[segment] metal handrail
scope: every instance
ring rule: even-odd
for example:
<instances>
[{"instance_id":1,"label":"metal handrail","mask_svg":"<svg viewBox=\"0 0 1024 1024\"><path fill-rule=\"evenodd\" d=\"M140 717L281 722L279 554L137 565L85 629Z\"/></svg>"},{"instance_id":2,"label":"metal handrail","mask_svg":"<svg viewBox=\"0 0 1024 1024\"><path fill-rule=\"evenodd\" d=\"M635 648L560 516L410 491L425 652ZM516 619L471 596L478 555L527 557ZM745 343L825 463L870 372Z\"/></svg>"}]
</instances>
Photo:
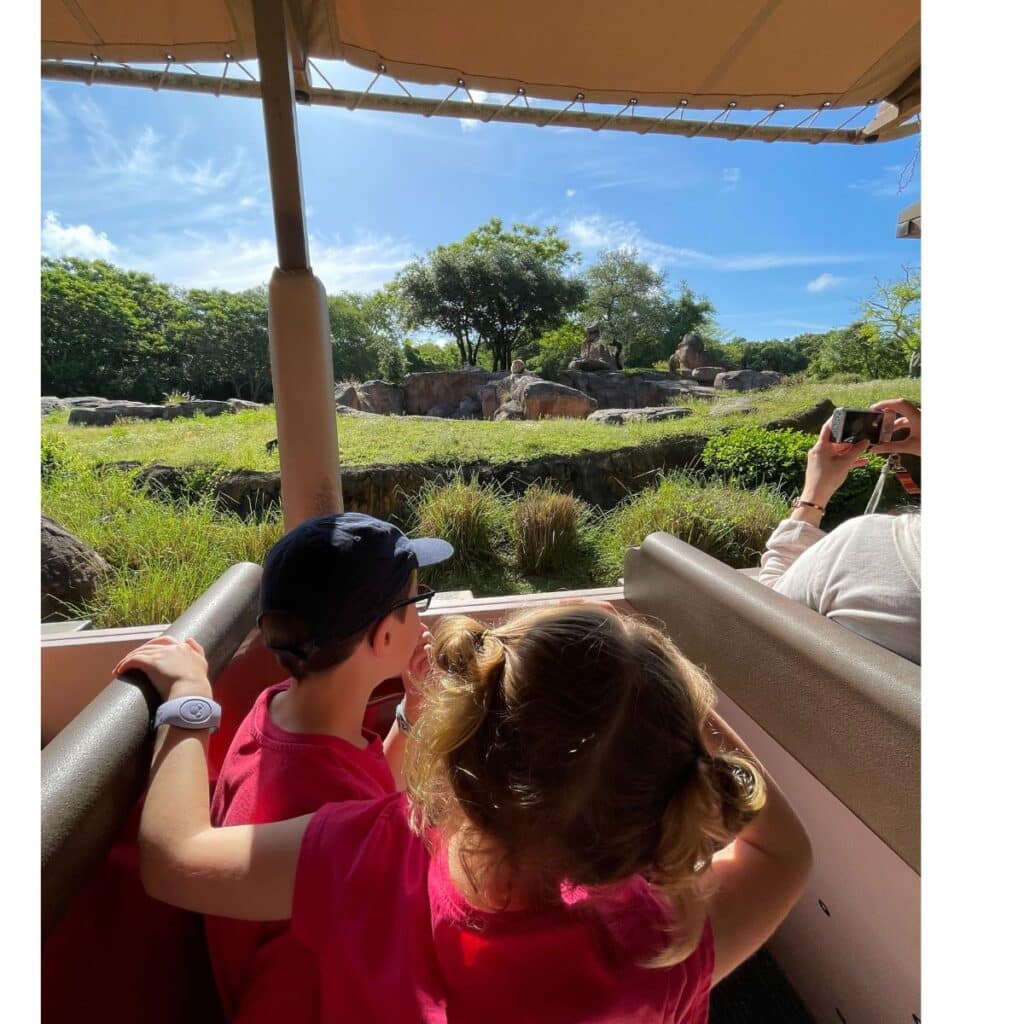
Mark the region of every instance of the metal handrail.
<instances>
[{"instance_id":1,"label":"metal handrail","mask_svg":"<svg viewBox=\"0 0 1024 1024\"><path fill-rule=\"evenodd\" d=\"M42 874L42 935L44 939L61 918L79 888L105 856L145 788L152 751L151 717L159 701L156 691L140 673L115 678L41 751L42 786L41 870ZM181 640L193 636L205 649L211 679L217 679L255 623L261 569L257 564L240 563L231 567L166 630L165 635Z\"/></svg>"}]
</instances>

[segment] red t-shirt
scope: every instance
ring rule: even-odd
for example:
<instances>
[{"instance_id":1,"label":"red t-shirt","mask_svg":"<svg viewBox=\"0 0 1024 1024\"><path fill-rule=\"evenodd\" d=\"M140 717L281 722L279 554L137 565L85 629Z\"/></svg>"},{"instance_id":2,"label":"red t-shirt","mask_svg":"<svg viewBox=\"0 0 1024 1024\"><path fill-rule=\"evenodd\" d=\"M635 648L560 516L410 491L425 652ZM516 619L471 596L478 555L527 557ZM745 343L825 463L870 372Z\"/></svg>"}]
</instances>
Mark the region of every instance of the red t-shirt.
<instances>
[{"instance_id":1,"label":"red t-shirt","mask_svg":"<svg viewBox=\"0 0 1024 1024\"><path fill-rule=\"evenodd\" d=\"M369 746L362 750L336 736L289 733L273 723L268 710L273 697L293 684L290 680L265 689L237 730L223 764L212 801L211 820L217 826L274 822L310 813L331 802L379 798L395 792L394 779L384 756L380 738L364 731ZM289 934L287 921L264 923L207 917L206 932L210 957L226 1014L231 1021L302 1024L320 1020L319 977L315 958Z\"/></svg>"},{"instance_id":2,"label":"red t-shirt","mask_svg":"<svg viewBox=\"0 0 1024 1024\"><path fill-rule=\"evenodd\" d=\"M706 923L698 947L684 962L667 969L648 969L641 964L664 946L668 909L641 877L634 878L610 895L565 888L560 905L546 909L488 913L469 906L450 880L445 855L431 859L423 841L410 830L404 793L379 801L325 806L311 821L303 838L293 902L292 933L318 955L321 975L321 1022L360 1021L394 1024L521 1024L526 1021L706 1024L714 955L710 922Z\"/></svg>"}]
</instances>

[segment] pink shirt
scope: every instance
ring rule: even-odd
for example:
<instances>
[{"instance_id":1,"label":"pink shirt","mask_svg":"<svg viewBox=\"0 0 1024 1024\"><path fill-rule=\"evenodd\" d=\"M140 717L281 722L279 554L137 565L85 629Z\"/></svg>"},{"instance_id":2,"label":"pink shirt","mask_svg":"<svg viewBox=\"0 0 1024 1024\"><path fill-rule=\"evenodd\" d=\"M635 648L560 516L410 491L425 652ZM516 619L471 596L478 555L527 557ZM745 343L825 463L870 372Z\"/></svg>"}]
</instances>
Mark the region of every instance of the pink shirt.
<instances>
[{"instance_id":1,"label":"pink shirt","mask_svg":"<svg viewBox=\"0 0 1024 1024\"><path fill-rule=\"evenodd\" d=\"M346 800L368 800L394 793L394 781L378 736L364 731L368 746L363 750L335 736L290 733L275 725L269 714L271 699L291 685L290 680L265 689L236 732L221 770L212 801L211 820L215 826L263 823L284 820L316 811L326 804ZM226 1014L232 1022L308 1024L320 1020L319 976L315 958L289 934L288 921L265 923L207 917L206 932L210 957Z\"/></svg>"},{"instance_id":2,"label":"pink shirt","mask_svg":"<svg viewBox=\"0 0 1024 1024\"><path fill-rule=\"evenodd\" d=\"M321 1021L427 1022L431 1024L519 1024L536 1021L706 1024L714 955L710 923L706 924L696 951L682 963L666 969L648 969L641 964L664 946L667 908L638 876L610 895L566 888L559 905L544 909L487 913L469 906L449 879L445 855L431 859L423 842L410 830L405 795L397 794L379 801L330 805L317 813L306 830L299 859L293 906L292 933L319 958L321 977Z\"/></svg>"}]
</instances>

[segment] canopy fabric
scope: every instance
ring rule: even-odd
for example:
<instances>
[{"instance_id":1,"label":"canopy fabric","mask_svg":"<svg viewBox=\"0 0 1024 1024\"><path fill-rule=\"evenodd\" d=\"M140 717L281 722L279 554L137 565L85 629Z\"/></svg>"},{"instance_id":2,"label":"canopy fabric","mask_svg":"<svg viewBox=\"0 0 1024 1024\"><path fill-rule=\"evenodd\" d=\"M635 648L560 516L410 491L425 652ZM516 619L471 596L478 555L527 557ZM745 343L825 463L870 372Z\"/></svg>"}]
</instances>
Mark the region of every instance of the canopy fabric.
<instances>
[{"instance_id":1,"label":"canopy fabric","mask_svg":"<svg viewBox=\"0 0 1024 1024\"><path fill-rule=\"evenodd\" d=\"M408 82L454 86L461 80L467 88L509 94L523 88L527 96L572 102L581 93L586 101L675 108L684 99L692 109L760 109L864 106L896 93L920 68L920 0L643 0L630 4L593 0L586 4L535 0L283 0L301 57L343 59L374 72L385 64L387 74ZM41 0L42 59L188 63L256 58L251 0Z\"/></svg>"}]
</instances>

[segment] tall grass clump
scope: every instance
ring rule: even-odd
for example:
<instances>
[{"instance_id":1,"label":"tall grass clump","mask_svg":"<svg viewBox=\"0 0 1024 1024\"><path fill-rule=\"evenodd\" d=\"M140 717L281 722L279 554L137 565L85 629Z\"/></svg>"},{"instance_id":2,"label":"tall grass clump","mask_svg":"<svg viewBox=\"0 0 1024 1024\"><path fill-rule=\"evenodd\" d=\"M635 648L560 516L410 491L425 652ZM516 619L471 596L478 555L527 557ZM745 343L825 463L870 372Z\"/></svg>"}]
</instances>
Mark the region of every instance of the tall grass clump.
<instances>
[{"instance_id":1,"label":"tall grass clump","mask_svg":"<svg viewBox=\"0 0 1024 1024\"><path fill-rule=\"evenodd\" d=\"M533 484L515 505L512 512L511 532L517 565L528 575L565 568L573 560L578 548L581 528L586 516L585 505L573 496Z\"/></svg>"},{"instance_id":2,"label":"tall grass clump","mask_svg":"<svg viewBox=\"0 0 1024 1024\"><path fill-rule=\"evenodd\" d=\"M143 625L173 621L230 566L239 561L261 562L267 550L283 533L279 513L261 522L247 522L216 508L212 495L195 502L170 503L150 497L134 485L135 473L83 467L43 479L42 511L100 553L112 568L88 605L68 611L90 619L97 628Z\"/></svg>"},{"instance_id":3,"label":"tall grass clump","mask_svg":"<svg viewBox=\"0 0 1024 1024\"><path fill-rule=\"evenodd\" d=\"M649 533L667 531L733 567L747 567L757 564L766 541L775 527L788 513L786 502L777 489L764 486L749 490L728 483L715 481L706 483L686 474L677 472L663 477L658 486L641 491L624 501L606 517L599 534L601 559L607 583L622 575L626 548L640 544Z\"/></svg>"},{"instance_id":4,"label":"tall grass clump","mask_svg":"<svg viewBox=\"0 0 1024 1024\"><path fill-rule=\"evenodd\" d=\"M482 485L475 476L467 481L455 478L447 481L434 481L424 486L413 501L413 535L438 537L452 543L454 554L447 566L452 569L468 567L494 558L508 533L508 518L505 497L496 485Z\"/></svg>"}]
</instances>

